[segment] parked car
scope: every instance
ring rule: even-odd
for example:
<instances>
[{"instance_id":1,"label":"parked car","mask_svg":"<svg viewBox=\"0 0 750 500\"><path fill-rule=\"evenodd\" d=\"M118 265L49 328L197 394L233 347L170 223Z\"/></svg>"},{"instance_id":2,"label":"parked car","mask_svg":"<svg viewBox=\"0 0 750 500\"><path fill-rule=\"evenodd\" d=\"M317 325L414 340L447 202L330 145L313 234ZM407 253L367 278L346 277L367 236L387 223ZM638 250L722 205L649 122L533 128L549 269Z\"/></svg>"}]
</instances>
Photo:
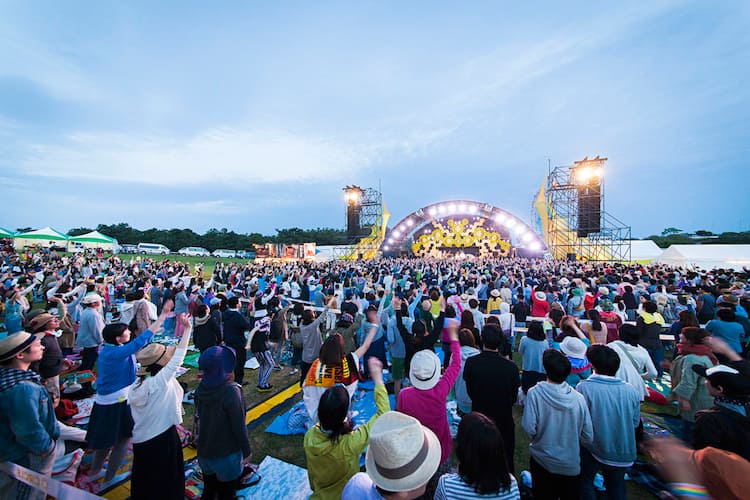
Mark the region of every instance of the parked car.
<instances>
[{"instance_id":1,"label":"parked car","mask_svg":"<svg viewBox=\"0 0 750 500\"><path fill-rule=\"evenodd\" d=\"M209 256L212 254L208 250L202 247L184 247L179 249L177 253L183 256Z\"/></svg>"},{"instance_id":2,"label":"parked car","mask_svg":"<svg viewBox=\"0 0 750 500\"><path fill-rule=\"evenodd\" d=\"M123 244L119 245L119 252L121 253L130 254L134 254L138 253L138 249L137 245L129 244Z\"/></svg>"},{"instance_id":3,"label":"parked car","mask_svg":"<svg viewBox=\"0 0 750 500\"><path fill-rule=\"evenodd\" d=\"M160 244L148 243L139 243L137 246L138 253L145 254L157 254L166 255L171 253L170 249L165 246Z\"/></svg>"},{"instance_id":4,"label":"parked car","mask_svg":"<svg viewBox=\"0 0 750 500\"><path fill-rule=\"evenodd\" d=\"M244 250L240 250L236 252L236 257L242 259L253 259L256 257L256 253L254 251Z\"/></svg>"},{"instance_id":5,"label":"parked car","mask_svg":"<svg viewBox=\"0 0 750 500\"><path fill-rule=\"evenodd\" d=\"M226 258L236 258L236 254L234 250L222 249L217 249L211 254L215 257Z\"/></svg>"}]
</instances>

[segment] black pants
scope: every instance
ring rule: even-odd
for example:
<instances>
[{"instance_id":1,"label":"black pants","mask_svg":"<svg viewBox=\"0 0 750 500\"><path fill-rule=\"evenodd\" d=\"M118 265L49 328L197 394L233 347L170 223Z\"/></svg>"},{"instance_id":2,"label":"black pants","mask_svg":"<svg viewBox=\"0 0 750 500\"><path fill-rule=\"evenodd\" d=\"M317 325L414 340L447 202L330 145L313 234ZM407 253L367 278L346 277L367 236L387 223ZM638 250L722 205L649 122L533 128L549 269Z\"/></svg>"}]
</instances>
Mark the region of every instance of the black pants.
<instances>
[{"instance_id":1,"label":"black pants","mask_svg":"<svg viewBox=\"0 0 750 500\"><path fill-rule=\"evenodd\" d=\"M83 349L82 354L82 362L78 370L81 371L89 370L93 370L94 367L98 358L99 348L97 347L88 347Z\"/></svg>"},{"instance_id":2,"label":"black pants","mask_svg":"<svg viewBox=\"0 0 750 500\"><path fill-rule=\"evenodd\" d=\"M229 344L227 345L235 351L236 359L234 371L234 379L237 384L242 384L244 380L244 367L247 357L247 353L245 349L245 345L237 345Z\"/></svg>"},{"instance_id":3,"label":"black pants","mask_svg":"<svg viewBox=\"0 0 750 500\"><path fill-rule=\"evenodd\" d=\"M555 474L548 471L531 457L530 460L530 470L532 477L532 489L535 500L578 500L580 497L580 474L575 476L568 476L559 474Z\"/></svg>"},{"instance_id":4,"label":"black pants","mask_svg":"<svg viewBox=\"0 0 750 500\"><path fill-rule=\"evenodd\" d=\"M133 444L133 463L131 479L131 499L136 500L142 499L146 500L154 498L180 500L184 499L185 490L184 466L181 442L175 426L173 425L164 432L145 442Z\"/></svg>"},{"instance_id":5,"label":"black pants","mask_svg":"<svg viewBox=\"0 0 750 500\"><path fill-rule=\"evenodd\" d=\"M301 361L300 366L300 386L303 386L304 384L305 379L309 370L312 365L311 363L307 363L303 361Z\"/></svg>"},{"instance_id":6,"label":"black pants","mask_svg":"<svg viewBox=\"0 0 750 500\"><path fill-rule=\"evenodd\" d=\"M233 500L235 497L235 492L240 486L239 479L228 482L223 482L218 480L215 474L205 475L204 474L203 481L204 486L201 498L203 500Z\"/></svg>"}]
</instances>

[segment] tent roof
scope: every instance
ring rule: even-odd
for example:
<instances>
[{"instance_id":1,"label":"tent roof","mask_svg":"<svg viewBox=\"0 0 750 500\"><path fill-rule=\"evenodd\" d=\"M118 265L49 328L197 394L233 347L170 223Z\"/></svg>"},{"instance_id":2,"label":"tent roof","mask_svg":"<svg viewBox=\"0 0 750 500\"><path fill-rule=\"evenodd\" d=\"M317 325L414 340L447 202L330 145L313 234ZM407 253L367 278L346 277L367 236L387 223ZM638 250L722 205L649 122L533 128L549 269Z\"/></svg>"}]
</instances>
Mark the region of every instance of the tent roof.
<instances>
[{"instance_id":1,"label":"tent roof","mask_svg":"<svg viewBox=\"0 0 750 500\"><path fill-rule=\"evenodd\" d=\"M679 265L695 265L702 268L709 269L718 267L731 268L740 268L744 266L750 266L750 245L741 245L721 244L713 245L710 244L706 245L672 245L664 251L657 260L666 264Z\"/></svg>"},{"instance_id":2,"label":"tent roof","mask_svg":"<svg viewBox=\"0 0 750 500\"><path fill-rule=\"evenodd\" d=\"M663 251L653 240L630 240L631 248L631 260L654 259L661 255Z\"/></svg>"},{"instance_id":3,"label":"tent roof","mask_svg":"<svg viewBox=\"0 0 750 500\"><path fill-rule=\"evenodd\" d=\"M0 237L12 237L15 233L16 232L12 231L6 229L2 227L0 227Z\"/></svg>"},{"instance_id":4,"label":"tent roof","mask_svg":"<svg viewBox=\"0 0 750 500\"><path fill-rule=\"evenodd\" d=\"M60 232L55 230L50 227L46 227L41 229L30 231L23 233L18 233L14 235L14 238L39 239L46 240L67 240L70 238L68 236Z\"/></svg>"},{"instance_id":5,"label":"tent roof","mask_svg":"<svg viewBox=\"0 0 750 500\"><path fill-rule=\"evenodd\" d=\"M105 235L97 231L92 231L83 235L75 236L71 236L69 239L72 241L84 242L101 243L114 243L115 239Z\"/></svg>"}]
</instances>

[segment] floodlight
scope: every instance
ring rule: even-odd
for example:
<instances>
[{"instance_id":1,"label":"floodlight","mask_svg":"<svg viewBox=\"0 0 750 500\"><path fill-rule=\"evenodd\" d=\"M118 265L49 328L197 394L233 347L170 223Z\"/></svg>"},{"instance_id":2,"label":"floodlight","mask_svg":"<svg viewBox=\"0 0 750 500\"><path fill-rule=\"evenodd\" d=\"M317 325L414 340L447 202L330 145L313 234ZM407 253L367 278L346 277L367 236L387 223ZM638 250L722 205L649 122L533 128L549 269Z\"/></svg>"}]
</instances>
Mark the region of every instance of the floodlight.
<instances>
[{"instance_id":1,"label":"floodlight","mask_svg":"<svg viewBox=\"0 0 750 500\"><path fill-rule=\"evenodd\" d=\"M469 213L473 214L476 213L477 209L476 205L470 204L469 206L468 204L468 209Z\"/></svg>"},{"instance_id":2,"label":"floodlight","mask_svg":"<svg viewBox=\"0 0 750 500\"><path fill-rule=\"evenodd\" d=\"M428 210L428 214L433 217L437 214L437 210L436 207L432 207Z\"/></svg>"},{"instance_id":3,"label":"floodlight","mask_svg":"<svg viewBox=\"0 0 750 500\"><path fill-rule=\"evenodd\" d=\"M528 232L524 234L523 235L521 238L523 242L529 242L533 237L533 235L529 232Z\"/></svg>"},{"instance_id":4,"label":"floodlight","mask_svg":"<svg viewBox=\"0 0 750 500\"><path fill-rule=\"evenodd\" d=\"M505 221L506 217L503 213L497 213L494 218L496 222L500 223L501 224Z\"/></svg>"},{"instance_id":5,"label":"floodlight","mask_svg":"<svg viewBox=\"0 0 750 500\"><path fill-rule=\"evenodd\" d=\"M457 208L455 204L450 204L447 208L449 213L455 213Z\"/></svg>"},{"instance_id":6,"label":"floodlight","mask_svg":"<svg viewBox=\"0 0 750 500\"><path fill-rule=\"evenodd\" d=\"M445 213L446 209L446 206L444 205L439 205L438 208L438 213L441 214Z\"/></svg>"},{"instance_id":7,"label":"floodlight","mask_svg":"<svg viewBox=\"0 0 750 500\"><path fill-rule=\"evenodd\" d=\"M406 223L408 227L412 227L414 224L414 223L413 219L408 219L406 222Z\"/></svg>"},{"instance_id":8,"label":"floodlight","mask_svg":"<svg viewBox=\"0 0 750 500\"><path fill-rule=\"evenodd\" d=\"M386 251L390 250L389 249L389 246L387 245L386 245L382 248Z\"/></svg>"},{"instance_id":9,"label":"floodlight","mask_svg":"<svg viewBox=\"0 0 750 500\"><path fill-rule=\"evenodd\" d=\"M537 241L535 241L531 243L529 247L532 250L537 251L541 249L541 244Z\"/></svg>"},{"instance_id":10,"label":"floodlight","mask_svg":"<svg viewBox=\"0 0 750 500\"><path fill-rule=\"evenodd\" d=\"M459 204L458 207L458 211L461 212L466 212L467 208L465 204Z\"/></svg>"}]
</instances>

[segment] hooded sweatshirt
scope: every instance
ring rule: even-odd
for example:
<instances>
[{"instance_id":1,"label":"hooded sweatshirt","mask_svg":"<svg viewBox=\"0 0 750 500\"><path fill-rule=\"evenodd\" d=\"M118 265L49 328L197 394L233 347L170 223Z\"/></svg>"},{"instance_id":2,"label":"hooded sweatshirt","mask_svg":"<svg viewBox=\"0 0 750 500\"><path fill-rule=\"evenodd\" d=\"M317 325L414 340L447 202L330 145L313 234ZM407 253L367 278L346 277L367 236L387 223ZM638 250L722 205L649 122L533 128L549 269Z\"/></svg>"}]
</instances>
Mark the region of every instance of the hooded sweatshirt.
<instances>
[{"instance_id":1,"label":"hooded sweatshirt","mask_svg":"<svg viewBox=\"0 0 750 500\"><path fill-rule=\"evenodd\" d=\"M198 416L198 438L196 443L198 456L208 458L222 458L241 450L243 457L249 456L251 449L245 421L245 408L244 399L240 385L232 381L228 381L220 386L208 389L202 384L196 389L195 398L195 409Z\"/></svg>"},{"instance_id":2,"label":"hooded sweatshirt","mask_svg":"<svg viewBox=\"0 0 750 500\"><path fill-rule=\"evenodd\" d=\"M550 473L572 476L580 474L580 445L591 445L593 438L593 432L590 414L583 396L570 387L567 383L555 384L547 382L540 382L528 391L522 419L522 427L530 438L530 455Z\"/></svg>"}]
</instances>

